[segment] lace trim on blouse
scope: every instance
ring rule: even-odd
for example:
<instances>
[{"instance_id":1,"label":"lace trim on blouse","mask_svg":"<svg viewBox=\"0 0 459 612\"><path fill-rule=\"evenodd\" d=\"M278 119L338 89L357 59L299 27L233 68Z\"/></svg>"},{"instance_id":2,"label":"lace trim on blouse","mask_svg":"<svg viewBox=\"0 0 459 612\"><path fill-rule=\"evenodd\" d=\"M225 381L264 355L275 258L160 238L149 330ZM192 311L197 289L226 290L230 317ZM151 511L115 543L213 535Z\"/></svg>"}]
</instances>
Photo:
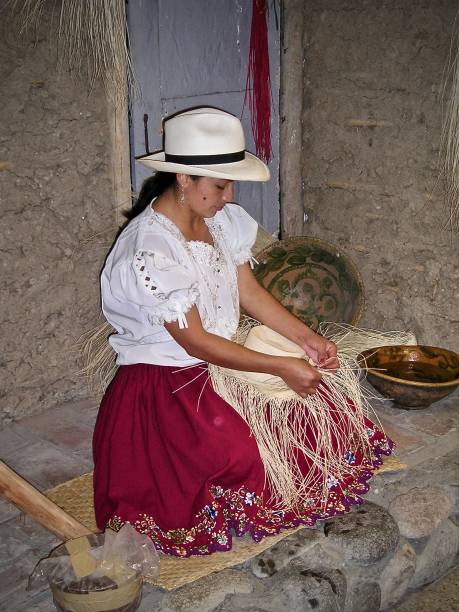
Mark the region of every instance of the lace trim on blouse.
<instances>
[{"instance_id":1,"label":"lace trim on blouse","mask_svg":"<svg viewBox=\"0 0 459 612\"><path fill-rule=\"evenodd\" d=\"M179 241L190 258L197 263L196 269L200 279L198 295L192 305L196 302L202 319L203 326L206 330L211 332L216 330L217 325L227 327L234 334L239 318L239 294L237 282L237 273L235 255L228 247L220 224L213 219L204 219L213 239L213 245L202 241L187 241L177 226L166 216L151 208L151 217L149 225L156 221L172 234ZM227 322L223 321L219 313L218 296L216 290L209 281L205 272L202 267L203 264L212 268L217 274L225 276L230 290L233 314L232 320ZM250 249L245 262L251 258ZM187 326L185 314L183 313L184 324Z\"/></svg>"},{"instance_id":2,"label":"lace trim on blouse","mask_svg":"<svg viewBox=\"0 0 459 612\"><path fill-rule=\"evenodd\" d=\"M156 285L154 280L154 276L149 270L145 259L145 255L154 255L153 251L139 250L135 255L135 259L134 264L138 275L142 281L145 289L153 295L158 301L155 305L155 312L148 315L149 320L153 324L163 324L177 321L180 329L188 327L187 319L185 315L196 302L199 295L198 285L195 281L187 290L180 290L166 294L160 291Z\"/></svg>"}]
</instances>

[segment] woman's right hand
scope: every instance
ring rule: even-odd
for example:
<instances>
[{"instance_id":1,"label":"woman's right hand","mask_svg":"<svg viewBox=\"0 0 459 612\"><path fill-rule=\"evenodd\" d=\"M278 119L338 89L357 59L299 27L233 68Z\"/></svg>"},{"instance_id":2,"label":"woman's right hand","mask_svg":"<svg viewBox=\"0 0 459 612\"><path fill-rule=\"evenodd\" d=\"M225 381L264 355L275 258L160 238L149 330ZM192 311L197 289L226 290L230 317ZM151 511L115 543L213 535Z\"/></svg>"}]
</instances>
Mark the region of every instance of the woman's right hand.
<instances>
[{"instance_id":1,"label":"woman's right hand","mask_svg":"<svg viewBox=\"0 0 459 612\"><path fill-rule=\"evenodd\" d=\"M317 369L307 363L304 359L285 357L279 357L278 368L277 375L283 379L290 388L302 397L305 397L316 392L321 380L321 375Z\"/></svg>"},{"instance_id":2,"label":"woman's right hand","mask_svg":"<svg viewBox=\"0 0 459 612\"><path fill-rule=\"evenodd\" d=\"M282 378L291 389L303 397L315 393L321 380L321 375L317 369L307 363L304 359L289 357L274 356L251 350L236 343L210 333L204 330L197 307L193 306L186 314L188 326L182 329L177 322L171 323L165 323L165 327L172 336L185 350L189 354L203 361L224 367L243 371L267 373Z\"/></svg>"}]
</instances>

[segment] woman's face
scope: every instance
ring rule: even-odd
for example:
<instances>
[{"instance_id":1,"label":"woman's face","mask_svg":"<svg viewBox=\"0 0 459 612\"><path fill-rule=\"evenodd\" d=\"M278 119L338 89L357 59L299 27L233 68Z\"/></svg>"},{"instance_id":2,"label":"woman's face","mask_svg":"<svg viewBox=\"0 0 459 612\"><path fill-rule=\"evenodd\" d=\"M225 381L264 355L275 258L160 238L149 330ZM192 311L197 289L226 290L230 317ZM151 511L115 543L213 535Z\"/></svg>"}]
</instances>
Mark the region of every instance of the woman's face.
<instances>
[{"instance_id":1,"label":"woman's face","mask_svg":"<svg viewBox=\"0 0 459 612\"><path fill-rule=\"evenodd\" d=\"M188 177L183 186L185 204L196 214L205 218L211 218L229 202L233 201L234 195L234 185L233 181L224 179L216 179L208 177L199 177L194 180Z\"/></svg>"}]
</instances>

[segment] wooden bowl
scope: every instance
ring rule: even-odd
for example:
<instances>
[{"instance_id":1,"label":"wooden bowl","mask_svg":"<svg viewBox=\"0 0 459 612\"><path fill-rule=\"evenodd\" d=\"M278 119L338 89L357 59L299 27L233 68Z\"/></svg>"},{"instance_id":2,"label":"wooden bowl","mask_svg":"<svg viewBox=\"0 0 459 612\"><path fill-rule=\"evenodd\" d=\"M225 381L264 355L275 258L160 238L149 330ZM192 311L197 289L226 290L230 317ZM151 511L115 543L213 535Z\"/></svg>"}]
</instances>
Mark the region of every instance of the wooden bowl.
<instances>
[{"instance_id":1,"label":"wooden bowl","mask_svg":"<svg viewBox=\"0 0 459 612\"><path fill-rule=\"evenodd\" d=\"M320 240L304 236L274 242L257 255L259 263L255 266L254 273L259 283L264 287L289 310L308 325L315 328L323 321L342 323L357 324L362 314L364 303L363 284L358 270L349 258L341 253L337 247Z\"/></svg>"},{"instance_id":2,"label":"wooden bowl","mask_svg":"<svg viewBox=\"0 0 459 612\"><path fill-rule=\"evenodd\" d=\"M412 346L402 345L373 348L365 351L359 356L359 361L363 367L367 367L367 378L371 385L384 396L393 400L395 404L404 409L419 409L424 408L441 399L454 391L459 385L459 355L453 351L435 347L419 345Z\"/></svg>"}]
</instances>

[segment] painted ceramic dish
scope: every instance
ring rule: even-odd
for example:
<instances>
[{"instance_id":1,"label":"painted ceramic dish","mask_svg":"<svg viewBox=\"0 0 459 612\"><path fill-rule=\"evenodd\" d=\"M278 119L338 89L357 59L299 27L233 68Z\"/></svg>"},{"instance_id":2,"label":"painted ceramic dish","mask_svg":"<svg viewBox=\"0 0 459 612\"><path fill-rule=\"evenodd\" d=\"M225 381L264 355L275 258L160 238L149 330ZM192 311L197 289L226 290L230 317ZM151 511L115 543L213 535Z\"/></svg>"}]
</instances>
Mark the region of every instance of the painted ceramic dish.
<instances>
[{"instance_id":1,"label":"painted ceramic dish","mask_svg":"<svg viewBox=\"0 0 459 612\"><path fill-rule=\"evenodd\" d=\"M367 378L374 388L384 396L393 400L395 405L405 409L419 409L424 408L450 394L459 386L459 355L455 352L440 348L420 345L411 346L403 345L380 347L365 351L358 357L367 364Z\"/></svg>"},{"instance_id":2,"label":"painted ceramic dish","mask_svg":"<svg viewBox=\"0 0 459 612\"><path fill-rule=\"evenodd\" d=\"M317 239L304 236L275 242L257 255L258 263L254 271L258 282L263 286L289 310L311 327L316 328L319 323L326 321L356 325L361 317L364 301L362 280L355 266L348 257L343 255L337 247Z\"/></svg>"}]
</instances>

